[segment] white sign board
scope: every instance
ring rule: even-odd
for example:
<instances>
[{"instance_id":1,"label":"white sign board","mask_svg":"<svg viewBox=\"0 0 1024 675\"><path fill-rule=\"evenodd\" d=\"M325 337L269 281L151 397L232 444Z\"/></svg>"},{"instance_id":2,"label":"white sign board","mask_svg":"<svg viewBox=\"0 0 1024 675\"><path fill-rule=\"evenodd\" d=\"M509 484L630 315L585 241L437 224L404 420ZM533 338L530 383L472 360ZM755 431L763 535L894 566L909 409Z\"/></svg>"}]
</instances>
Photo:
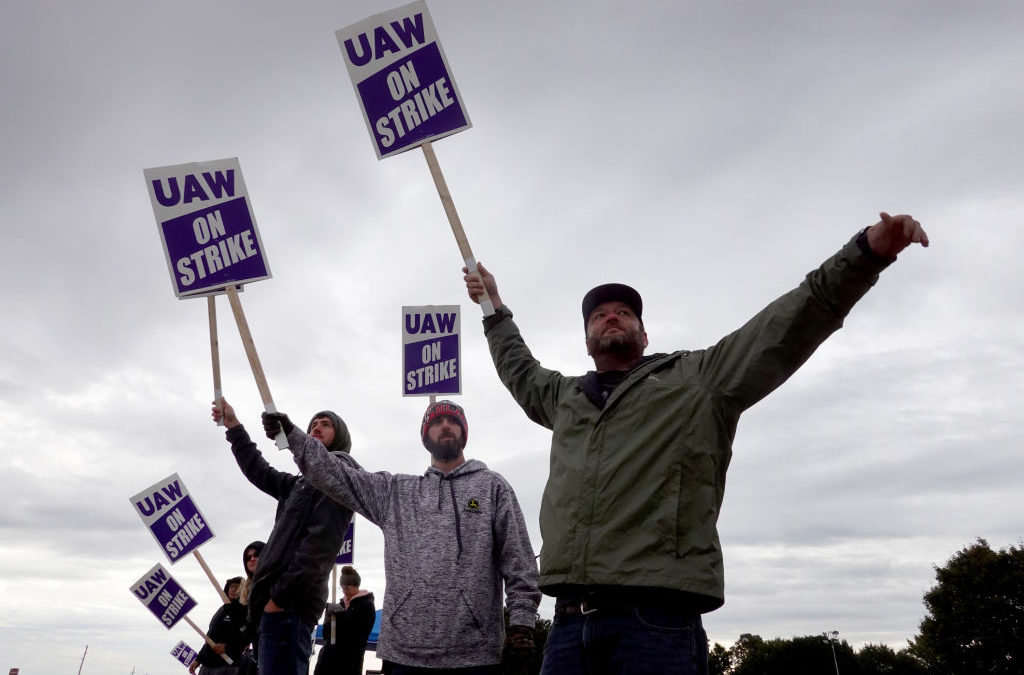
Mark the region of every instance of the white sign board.
<instances>
[{"instance_id":1,"label":"white sign board","mask_svg":"<svg viewBox=\"0 0 1024 675\"><path fill-rule=\"evenodd\" d=\"M195 504L179 476L175 473L131 497L130 500L140 517L172 564L214 537L212 529Z\"/></svg>"},{"instance_id":2,"label":"white sign board","mask_svg":"<svg viewBox=\"0 0 1024 675\"><path fill-rule=\"evenodd\" d=\"M409 150L424 142L441 138L469 128L471 124L425 3L421 0L377 15L336 31L336 35L377 155L379 159Z\"/></svg>"},{"instance_id":3,"label":"white sign board","mask_svg":"<svg viewBox=\"0 0 1024 675\"><path fill-rule=\"evenodd\" d=\"M446 395L461 393L460 333L460 307L455 305L402 306L403 321L403 396Z\"/></svg>"},{"instance_id":4,"label":"white sign board","mask_svg":"<svg viewBox=\"0 0 1024 675\"><path fill-rule=\"evenodd\" d=\"M250 282L270 278L271 274L237 158L144 169L144 174L162 241L175 293L179 298L205 295L223 290L228 285L238 286Z\"/></svg>"},{"instance_id":5,"label":"white sign board","mask_svg":"<svg viewBox=\"0 0 1024 675\"><path fill-rule=\"evenodd\" d=\"M163 566L158 563L132 585L130 589L133 593L154 615L166 628L170 629L192 609L198 604L176 581Z\"/></svg>"},{"instance_id":6,"label":"white sign board","mask_svg":"<svg viewBox=\"0 0 1024 675\"><path fill-rule=\"evenodd\" d=\"M196 651L182 641L180 641L170 652L172 656L173 656L187 668L191 665L198 655Z\"/></svg>"}]
</instances>

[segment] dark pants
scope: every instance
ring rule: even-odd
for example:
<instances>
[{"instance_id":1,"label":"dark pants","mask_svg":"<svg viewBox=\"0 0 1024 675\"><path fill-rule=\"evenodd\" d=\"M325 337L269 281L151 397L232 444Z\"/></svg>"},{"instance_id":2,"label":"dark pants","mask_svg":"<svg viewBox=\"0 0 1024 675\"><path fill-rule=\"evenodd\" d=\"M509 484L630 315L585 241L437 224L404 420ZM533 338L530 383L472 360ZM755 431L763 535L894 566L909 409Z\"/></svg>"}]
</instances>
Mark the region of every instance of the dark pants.
<instances>
[{"instance_id":1,"label":"dark pants","mask_svg":"<svg viewBox=\"0 0 1024 675\"><path fill-rule=\"evenodd\" d=\"M706 634L702 625L700 614L692 611L661 607L618 607L599 609L589 614L557 614L545 645L541 675L708 675L708 651Z\"/></svg>"},{"instance_id":2,"label":"dark pants","mask_svg":"<svg viewBox=\"0 0 1024 675\"><path fill-rule=\"evenodd\" d=\"M288 609L277 612L264 612L260 621L258 660L260 675L308 675L309 663L312 647L312 636L313 626L308 624L294 612Z\"/></svg>"},{"instance_id":3,"label":"dark pants","mask_svg":"<svg viewBox=\"0 0 1024 675\"><path fill-rule=\"evenodd\" d=\"M436 669L405 666L398 664L393 664L390 673L393 675L501 675L501 668L500 664L485 666L477 666L461 668L446 668Z\"/></svg>"}]
</instances>

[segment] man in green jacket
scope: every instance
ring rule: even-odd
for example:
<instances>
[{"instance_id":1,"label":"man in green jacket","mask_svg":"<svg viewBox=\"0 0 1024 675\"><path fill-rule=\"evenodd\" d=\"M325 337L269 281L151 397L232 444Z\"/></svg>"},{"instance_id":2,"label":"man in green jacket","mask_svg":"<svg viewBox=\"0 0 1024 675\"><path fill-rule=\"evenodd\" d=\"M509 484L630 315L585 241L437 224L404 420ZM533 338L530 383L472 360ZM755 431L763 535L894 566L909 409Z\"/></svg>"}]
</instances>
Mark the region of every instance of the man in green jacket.
<instances>
[{"instance_id":1,"label":"man in green jacket","mask_svg":"<svg viewBox=\"0 0 1024 675\"><path fill-rule=\"evenodd\" d=\"M700 616L724 603L724 573L717 523L739 415L783 383L843 321L848 312L876 281L880 272L913 242L928 246L927 234L911 216L882 214L880 222L862 231L793 290L778 298L737 330L707 349L647 355L640 294L625 284L605 284L588 291L582 306L588 352L596 369L582 376L566 376L543 367L531 354L500 297L494 277L480 264L475 275L464 270L467 292L475 302L485 289L496 311L484 319L485 332L498 376L530 419L553 431L550 470L541 505L540 588L556 598L555 618L545 650L543 675L652 673L688 675L707 672L707 642Z\"/></svg>"}]
</instances>

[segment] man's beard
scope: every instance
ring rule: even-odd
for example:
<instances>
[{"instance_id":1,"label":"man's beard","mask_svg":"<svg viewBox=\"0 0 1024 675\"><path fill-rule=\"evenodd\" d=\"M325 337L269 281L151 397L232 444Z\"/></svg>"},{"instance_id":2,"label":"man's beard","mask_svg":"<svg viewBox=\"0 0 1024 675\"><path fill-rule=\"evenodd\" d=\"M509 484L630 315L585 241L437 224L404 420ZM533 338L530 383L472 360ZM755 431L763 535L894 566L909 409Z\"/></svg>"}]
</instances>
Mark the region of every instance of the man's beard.
<instances>
[{"instance_id":1,"label":"man's beard","mask_svg":"<svg viewBox=\"0 0 1024 675\"><path fill-rule=\"evenodd\" d=\"M436 442L429 438L424 439L424 445L430 453L433 458L440 462L449 462L453 461L459 457L464 447L464 443L452 436L442 438Z\"/></svg>"},{"instance_id":2,"label":"man's beard","mask_svg":"<svg viewBox=\"0 0 1024 675\"><path fill-rule=\"evenodd\" d=\"M639 329L635 330L620 329L618 333L611 335L602 335L598 337L588 336L586 340L588 351L591 356L608 355L613 354L638 358L643 354L644 347L643 342L643 334Z\"/></svg>"}]
</instances>

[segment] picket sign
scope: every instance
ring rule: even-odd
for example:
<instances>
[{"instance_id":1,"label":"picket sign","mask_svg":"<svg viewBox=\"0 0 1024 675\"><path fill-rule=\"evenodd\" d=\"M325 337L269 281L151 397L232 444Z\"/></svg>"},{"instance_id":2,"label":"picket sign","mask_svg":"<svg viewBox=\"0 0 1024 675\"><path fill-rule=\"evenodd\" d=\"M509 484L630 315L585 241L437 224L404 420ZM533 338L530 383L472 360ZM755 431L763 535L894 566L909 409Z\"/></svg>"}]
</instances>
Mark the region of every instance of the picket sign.
<instances>
[{"instance_id":1,"label":"picket sign","mask_svg":"<svg viewBox=\"0 0 1024 675\"><path fill-rule=\"evenodd\" d=\"M449 222L469 274L478 274L477 263L455 207L454 203L430 141L422 143L421 147ZM478 298L478 300L484 316L492 316L495 312L493 305L485 290Z\"/></svg>"},{"instance_id":2,"label":"picket sign","mask_svg":"<svg viewBox=\"0 0 1024 675\"><path fill-rule=\"evenodd\" d=\"M272 398L262 366L248 325L243 311L236 287L227 285L226 289L228 297L246 354L248 358L265 411L269 413L274 413L278 412ZM278 448L282 450L288 448L288 440L283 430L275 437L275 442Z\"/></svg>"},{"instance_id":3,"label":"picket sign","mask_svg":"<svg viewBox=\"0 0 1024 675\"><path fill-rule=\"evenodd\" d=\"M421 146L468 271L477 275L477 266L432 147L431 142L471 128L470 120L425 1L417 0L406 5L376 14L337 31L338 43L378 159L382 159ZM494 314L493 304L485 292L478 299L485 317Z\"/></svg>"},{"instance_id":4,"label":"picket sign","mask_svg":"<svg viewBox=\"0 0 1024 675\"><path fill-rule=\"evenodd\" d=\"M178 641L180 642L171 650L170 655L174 657L187 668L197 659L197 652L188 645L182 641Z\"/></svg>"},{"instance_id":5,"label":"picket sign","mask_svg":"<svg viewBox=\"0 0 1024 675\"><path fill-rule=\"evenodd\" d=\"M175 473L131 497L130 501L143 522L172 564L176 564L187 553L192 552L223 602L228 603L229 599L199 551L200 546L213 538L214 533L179 476ZM187 535L187 539L177 539L182 534Z\"/></svg>"}]
</instances>

